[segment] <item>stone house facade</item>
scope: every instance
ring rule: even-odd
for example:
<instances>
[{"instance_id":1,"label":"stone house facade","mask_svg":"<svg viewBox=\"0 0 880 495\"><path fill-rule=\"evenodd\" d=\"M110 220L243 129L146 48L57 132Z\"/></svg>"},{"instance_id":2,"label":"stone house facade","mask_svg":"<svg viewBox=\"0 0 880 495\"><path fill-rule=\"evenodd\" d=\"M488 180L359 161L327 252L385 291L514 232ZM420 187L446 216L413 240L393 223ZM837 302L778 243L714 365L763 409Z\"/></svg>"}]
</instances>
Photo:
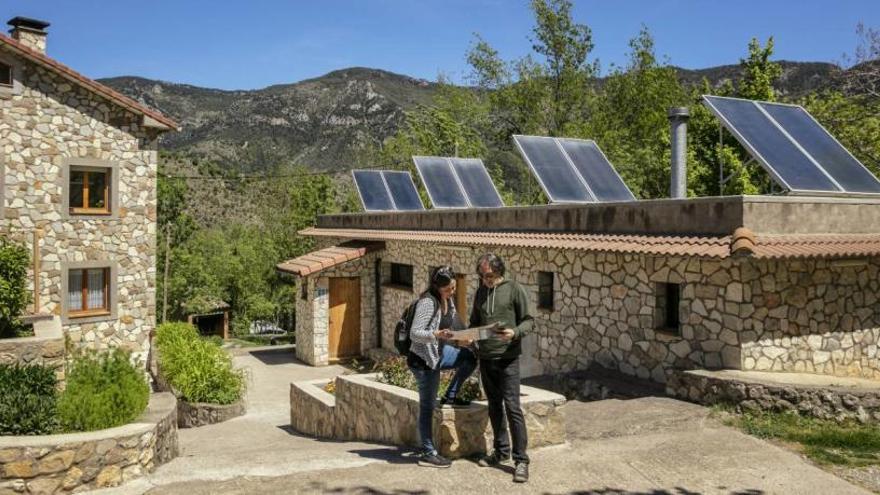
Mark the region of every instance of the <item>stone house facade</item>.
<instances>
[{"instance_id":1,"label":"stone house facade","mask_svg":"<svg viewBox=\"0 0 880 495\"><path fill-rule=\"evenodd\" d=\"M357 274L362 288L359 323L361 351L379 347L391 350L394 324L408 303L427 287L429 269L447 263L464 276L465 301L471 300L477 287L474 262L483 252L492 251L504 258L511 276L524 285L532 296L535 332L524 340L523 373L531 375L581 370L594 363L642 378L664 383L675 369L724 369L804 372L880 379L880 278L880 203L876 200L787 197L727 197L500 209L353 214L320 217L317 226L302 233L317 238L320 249L309 255L280 264L279 271L299 275L301 287L297 310L297 356L305 362L318 366L333 360L332 335L314 330L328 328L326 288L336 276ZM390 283L390 264L412 266L412 288ZM373 243L373 249L345 257L321 257L325 253L358 243ZM320 306L323 311L301 312L304 308Z\"/></svg>"},{"instance_id":2,"label":"stone house facade","mask_svg":"<svg viewBox=\"0 0 880 495\"><path fill-rule=\"evenodd\" d=\"M161 133L178 128L172 120L76 72L46 55L46 23L21 17L11 20L11 36L0 35L0 236L25 245L32 254L31 285L34 299L27 318L44 323L39 327L68 336L74 344L95 348L121 347L130 351L143 364L149 348L149 333L155 326L157 139Z\"/></svg>"}]
</instances>

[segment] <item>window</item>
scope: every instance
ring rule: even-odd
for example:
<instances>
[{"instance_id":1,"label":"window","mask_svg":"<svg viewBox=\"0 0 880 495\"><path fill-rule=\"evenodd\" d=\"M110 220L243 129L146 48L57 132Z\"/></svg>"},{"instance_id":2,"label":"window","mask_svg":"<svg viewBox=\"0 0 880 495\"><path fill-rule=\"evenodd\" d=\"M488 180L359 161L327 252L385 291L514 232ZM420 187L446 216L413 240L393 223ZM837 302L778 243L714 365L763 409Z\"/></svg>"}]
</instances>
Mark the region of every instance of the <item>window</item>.
<instances>
[{"instance_id":1,"label":"window","mask_svg":"<svg viewBox=\"0 0 880 495\"><path fill-rule=\"evenodd\" d=\"M554 273L550 272L538 271L538 309L553 310L554 308Z\"/></svg>"},{"instance_id":2,"label":"window","mask_svg":"<svg viewBox=\"0 0 880 495\"><path fill-rule=\"evenodd\" d=\"M68 316L74 317L110 314L109 288L110 268L100 268L72 269L68 270L67 297Z\"/></svg>"},{"instance_id":3,"label":"window","mask_svg":"<svg viewBox=\"0 0 880 495\"><path fill-rule=\"evenodd\" d=\"M111 173L110 169L71 167L69 183L69 201L68 205L70 214L101 215L110 214L110 177Z\"/></svg>"},{"instance_id":4,"label":"window","mask_svg":"<svg viewBox=\"0 0 880 495\"><path fill-rule=\"evenodd\" d=\"M304 277L302 280L301 278L301 283L300 296L302 300L308 300L308 282Z\"/></svg>"},{"instance_id":5,"label":"window","mask_svg":"<svg viewBox=\"0 0 880 495\"><path fill-rule=\"evenodd\" d=\"M390 280L390 284L409 288L413 288L413 269L412 265L401 264L395 263L391 263Z\"/></svg>"},{"instance_id":6,"label":"window","mask_svg":"<svg viewBox=\"0 0 880 495\"><path fill-rule=\"evenodd\" d=\"M678 335L680 331L679 308L680 304L681 285L670 283L658 283L656 287L656 300L655 325L656 329Z\"/></svg>"},{"instance_id":7,"label":"window","mask_svg":"<svg viewBox=\"0 0 880 495\"><path fill-rule=\"evenodd\" d=\"M5 63L0 62L0 86L13 87L14 82L13 75L13 67Z\"/></svg>"}]
</instances>

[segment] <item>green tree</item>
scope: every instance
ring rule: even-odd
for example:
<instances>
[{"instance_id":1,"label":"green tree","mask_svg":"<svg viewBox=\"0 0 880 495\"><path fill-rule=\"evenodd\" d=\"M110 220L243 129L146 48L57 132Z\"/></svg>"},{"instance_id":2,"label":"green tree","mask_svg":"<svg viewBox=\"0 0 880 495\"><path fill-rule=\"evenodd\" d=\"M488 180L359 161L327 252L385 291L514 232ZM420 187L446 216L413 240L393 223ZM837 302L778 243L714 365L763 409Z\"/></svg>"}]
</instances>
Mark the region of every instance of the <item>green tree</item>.
<instances>
[{"instance_id":1,"label":"green tree","mask_svg":"<svg viewBox=\"0 0 880 495\"><path fill-rule=\"evenodd\" d=\"M740 60L740 65L743 71L743 77L738 88L738 96L742 98L765 101L775 101L775 95L774 85L783 72L780 65L769 60L773 53L774 42L771 35L763 48L757 38L752 38L748 47L748 57Z\"/></svg>"},{"instance_id":2,"label":"green tree","mask_svg":"<svg viewBox=\"0 0 880 495\"><path fill-rule=\"evenodd\" d=\"M27 288L27 271L30 260L28 250L23 246L16 244L5 239L0 239L0 338L19 336L24 329L19 319L30 300L30 293Z\"/></svg>"},{"instance_id":3,"label":"green tree","mask_svg":"<svg viewBox=\"0 0 880 495\"><path fill-rule=\"evenodd\" d=\"M669 192L670 170L670 142L667 112L670 107L685 105L688 101L688 95L679 82L674 68L658 61L655 53L653 37L647 27L643 26L638 35L629 42L630 50L628 64L624 69L615 69L606 80L602 90L591 102L592 112L589 119L575 132L579 135L595 139L608 156L624 180L637 197L646 198L667 197Z\"/></svg>"}]
</instances>

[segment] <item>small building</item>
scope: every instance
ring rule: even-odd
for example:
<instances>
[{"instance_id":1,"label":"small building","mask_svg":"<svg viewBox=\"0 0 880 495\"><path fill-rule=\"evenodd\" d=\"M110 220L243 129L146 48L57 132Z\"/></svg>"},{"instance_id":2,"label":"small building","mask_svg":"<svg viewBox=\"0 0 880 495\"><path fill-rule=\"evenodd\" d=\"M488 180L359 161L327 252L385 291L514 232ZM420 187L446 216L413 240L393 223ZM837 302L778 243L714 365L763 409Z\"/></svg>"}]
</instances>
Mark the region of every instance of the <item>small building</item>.
<instances>
[{"instance_id":1,"label":"small building","mask_svg":"<svg viewBox=\"0 0 880 495\"><path fill-rule=\"evenodd\" d=\"M229 325L231 306L224 301L218 299L216 300L201 301L191 307L184 305L184 311L187 316L187 322L196 327L200 335L207 336L217 336L225 340L229 338Z\"/></svg>"},{"instance_id":2,"label":"small building","mask_svg":"<svg viewBox=\"0 0 880 495\"><path fill-rule=\"evenodd\" d=\"M299 276L296 327L296 357L315 366L378 349L393 350L393 326L407 305L427 287L429 269L447 263L460 273L460 305L466 309L478 285L474 263L483 252L493 251L505 259L510 276L526 286L534 303L535 331L524 339L523 375L533 375L585 369L594 363L645 379L665 382L674 369L724 369L804 372L880 379L880 199L789 196L736 196L592 204L327 215L319 217L316 226L301 232L318 240L319 250L278 265L278 271Z\"/></svg>"},{"instance_id":3,"label":"small building","mask_svg":"<svg viewBox=\"0 0 880 495\"><path fill-rule=\"evenodd\" d=\"M157 140L162 133L177 129L177 124L167 117L79 73L46 55L48 22L18 17L10 20L10 36L0 35L0 236L24 245L32 254L33 267L30 272L33 292L30 321L51 320L74 345L96 348L124 347L143 365L149 349L149 334L155 328L157 185Z\"/></svg>"}]
</instances>

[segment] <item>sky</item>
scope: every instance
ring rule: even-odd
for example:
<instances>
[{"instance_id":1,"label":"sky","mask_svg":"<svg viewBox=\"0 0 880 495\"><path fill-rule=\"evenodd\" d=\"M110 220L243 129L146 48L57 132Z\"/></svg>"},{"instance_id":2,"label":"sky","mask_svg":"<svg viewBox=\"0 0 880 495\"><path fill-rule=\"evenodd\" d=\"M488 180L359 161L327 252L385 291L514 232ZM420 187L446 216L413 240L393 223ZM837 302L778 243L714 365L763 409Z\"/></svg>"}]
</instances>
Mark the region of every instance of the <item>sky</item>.
<instances>
[{"instance_id":1,"label":"sky","mask_svg":"<svg viewBox=\"0 0 880 495\"><path fill-rule=\"evenodd\" d=\"M0 12L8 19L18 15L50 21L47 54L92 78L131 75L221 89L253 89L316 77L337 69L355 66L377 68L434 81L441 74L456 82L466 82L469 70L464 57L477 32L508 60L530 53L533 18L526 0L151 0L3 0ZM840 62L844 53L852 53L857 43L855 29L858 22L880 29L880 0L574 0L574 19L591 27L595 47L589 58L599 60L603 71L626 62L629 42L644 23L654 35L657 54L678 66L693 69L738 63L752 37L775 40L775 60Z\"/></svg>"}]
</instances>

